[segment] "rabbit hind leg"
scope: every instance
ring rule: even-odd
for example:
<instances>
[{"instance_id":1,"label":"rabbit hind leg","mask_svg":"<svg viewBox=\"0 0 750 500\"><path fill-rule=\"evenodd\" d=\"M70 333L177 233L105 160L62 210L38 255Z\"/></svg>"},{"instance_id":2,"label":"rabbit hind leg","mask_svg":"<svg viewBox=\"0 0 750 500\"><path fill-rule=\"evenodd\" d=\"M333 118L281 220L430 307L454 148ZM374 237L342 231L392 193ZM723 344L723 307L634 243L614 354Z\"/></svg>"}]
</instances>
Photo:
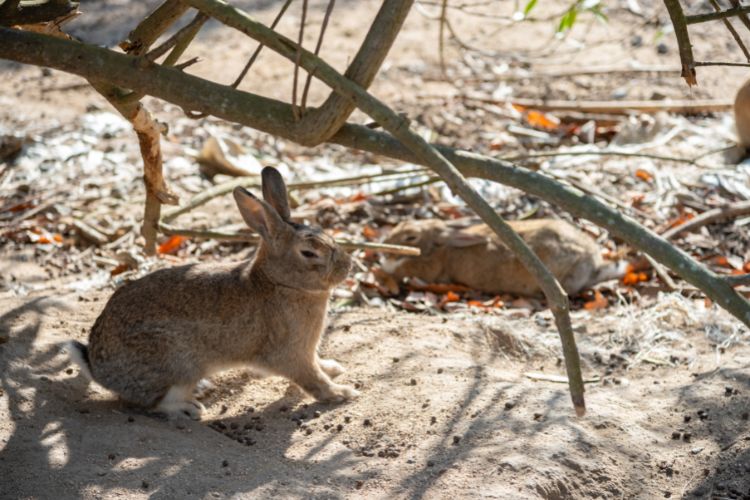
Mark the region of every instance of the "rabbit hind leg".
<instances>
[{"instance_id":1,"label":"rabbit hind leg","mask_svg":"<svg viewBox=\"0 0 750 500\"><path fill-rule=\"evenodd\" d=\"M200 420L205 408L203 404L196 400L193 396L194 387L191 385L173 385L153 409L157 412L166 414L171 417L188 417L194 420Z\"/></svg>"}]
</instances>

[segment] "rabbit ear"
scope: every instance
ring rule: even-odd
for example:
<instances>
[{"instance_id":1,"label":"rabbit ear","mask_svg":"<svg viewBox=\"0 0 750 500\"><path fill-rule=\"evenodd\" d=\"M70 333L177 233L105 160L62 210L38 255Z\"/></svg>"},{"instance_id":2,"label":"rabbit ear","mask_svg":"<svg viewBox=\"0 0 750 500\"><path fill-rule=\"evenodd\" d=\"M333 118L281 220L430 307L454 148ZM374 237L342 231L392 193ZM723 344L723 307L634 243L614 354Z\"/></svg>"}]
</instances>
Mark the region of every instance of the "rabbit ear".
<instances>
[{"instance_id":1,"label":"rabbit ear","mask_svg":"<svg viewBox=\"0 0 750 500\"><path fill-rule=\"evenodd\" d=\"M268 241L286 224L281 218L274 208L265 202L259 199L242 187L236 187L233 192L234 197L241 215L249 227L258 233L264 240Z\"/></svg>"},{"instance_id":2,"label":"rabbit ear","mask_svg":"<svg viewBox=\"0 0 750 500\"><path fill-rule=\"evenodd\" d=\"M276 210L283 220L288 221L290 217L290 212L286 187L282 177L278 170L272 167L265 167L261 172L263 199Z\"/></svg>"},{"instance_id":3,"label":"rabbit ear","mask_svg":"<svg viewBox=\"0 0 750 500\"><path fill-rule=\"evenodd\" d=\"M464 247L468 247L486 243L487 239L485 236L474 234L462 229L446 229L440 232L438 240L441 245L459 248Z\"/></svg>"}]
</instances>

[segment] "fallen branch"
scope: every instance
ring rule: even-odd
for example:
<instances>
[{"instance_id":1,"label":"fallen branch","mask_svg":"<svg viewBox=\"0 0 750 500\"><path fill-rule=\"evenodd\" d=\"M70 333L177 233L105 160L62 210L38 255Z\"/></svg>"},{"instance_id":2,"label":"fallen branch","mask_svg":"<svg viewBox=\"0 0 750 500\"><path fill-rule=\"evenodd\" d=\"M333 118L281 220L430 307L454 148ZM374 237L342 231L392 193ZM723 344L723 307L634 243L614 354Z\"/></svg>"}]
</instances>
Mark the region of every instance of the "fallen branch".
<instances>
[{"instance_id":1,"label":"fallen branch","mask_svg":"<svg viewBox=\"0 0 750 500\"><path fill-rule=\"evenodd\" d=\"M692 46L690 42L688 28L687 30L688 21L678 0L663 0L672 21L680 55L682 69L680 74L689 86L697 85L695 66L692 50Z\"/></svg>"},{"instance_id":2,"label":"fallen branch","mask_svg":"<svg viewBox=\"0 0 750 500\"><path fill-rule=\"evenodd\" d=\"M726 276L723 279L732 287L744 285L750 285L750 273L746 274L742 274L738 275Z\"/></svg>"},{"instance_id":3,"label":"fallen branch","mask_svg":"<svg viewBox=\"0 0 750 500\"><path fill-rule=\"evenodd\" d=\"M673 113L690 114L727 111L733 108L733 101L729 100L649 101L588 101L588 102L515 98L509 101L499 100L480 96L466 95L464 99L492 104L503 105L509 102L516 105L539 110L577 111L587 113L628 114L633 112L648 113L656 113L664 111Z\"/></svg>"},{"instance_id":4,"label":"fallen branch","mask_svg":"<svg viewBox=\"0 0 750 500\"><path fill-rule=\"evenodd\" d=\"M731 218L738 217L750 214L750 201L742 201L717 208L709 210L679 225L673 227L662 233L662 238L669 240L684 232L691 232L711 223Z\"/></svg>"},{"instance_id":5,"label":"fallen branch","mask_svg":"<svg viewBox=\"0 0 750 500\"><path fill-rule=\"evenodd\" d=\"M231 232L208 230L197 230L180 228L176 228L163 223L158 227L162 233L169 236L182 236L192 238L221 240L226 241L239 241L248 242L256 244L260 241L260 237L254 233ZM346 239L335 238L336 243L346 250L370 250L385 253L408 256L420 256L420 249L416 247L357 241Z\"/></svg>"},{"instance_id":6,"label":"fallen branch","mask_svg":"<svg viewBox=\"0 0 750 500\"><path fill-rule=\"evenodd\" d=\"M687 25L695 24L717 20L740 15L750 13L750 6L744 6L736 8L728 9L711 13L700 14L685 16L685 21Z\"/></svg>"}]
</instances>

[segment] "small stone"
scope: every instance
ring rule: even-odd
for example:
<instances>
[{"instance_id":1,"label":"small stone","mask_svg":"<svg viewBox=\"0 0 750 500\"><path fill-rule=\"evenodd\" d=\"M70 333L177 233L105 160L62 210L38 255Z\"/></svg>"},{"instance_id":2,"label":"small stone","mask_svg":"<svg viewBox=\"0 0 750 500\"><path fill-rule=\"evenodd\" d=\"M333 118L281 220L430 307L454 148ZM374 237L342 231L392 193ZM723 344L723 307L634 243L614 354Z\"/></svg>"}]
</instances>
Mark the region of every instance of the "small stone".
<instances>
[{"instance_id":1,"label":"small stone","mask_svg":"<svg viewBox=\"0 0 750 500\"><path fill-rule=\"evenodd\" d=\"M280 412L284 412L288 411L288 407L286 405L282 405L279 409Z\"/></svg>"},{"instance_id":2,"label":"small stone","mask_svg":"<svg viewBox=\"0 0 750 500\"><path fill-rule=\"evenodd\" d=\"M372 423L370 419L367 418L363 420L363 424L365 427L369 427L372 426Z\"/></svg>"},{"instance_id":3,"label":"small stone","mask_svg":"<svg viewBox=\"0 0 750 500\"><path fill-rule=\"evenodd\" d=\"M392 362L395 363L397 363L401 360L397 357L393 357L395 358L392 358Z\"/></svg>"},{"instance_id":4,"label":"small stone","mask_svg":"<svg viewBox=\"0 0 750 500\"><path fill-rule=\"evenodd\" d=\"M636 48L642 46L643 40L641 36L639 35L633 35L635 36L631 37L630 42L631 47L635 47Z\"/></svg>"},{"instance_id":5,"label":"small stone","mask_svg":"<svg viewBox=\"0 0 750 500\"><path fill-rule=\"evenodd\" d=\"M144 489L148 489L149 487L149 483L147 481L143 480L141 484L141 488Z\"/></svg>"},{"instance_id":6,"label":"small stone","mask_svg":"<svg viewBox=\"0 0 750 500\"><path fill-rule=\"evenodd\" d=\"M127 417L127 422L131 423L135 421L134 417L130 416Z\"/></svg>"},{"instance_id":7,"label":"small stone","mask_svg":"<svg viewBox=\"0 0 750 500\"><path fill-rule=\"evenodd\" d=\"M185 424L181 422L179 422L176 424L176 428L180 430L184 430L185 428Z\"/></svg>"},{"instance_id":8,"label":"small stone","mask_svg":"<svg viewBox=\"0 0 750 500\"><path fill-rule=\"evenodd\" d=\"M665 491L664 494L664 498L671 498L672 494L671 492L667 491Z\"/></svg>"},{"instance_id":9,"label":"small stone","mask_svg":"<svg viewBox=\"0 0 750 500\"><path fill-rule=\"evenodd\" d=\"M344 418L344 422L346 423L350 423L351 419L351 417L349 416L345 416Z\"/></svg>"},{"instance_id":10,"label":"small stone","mask_svg":"<svg viewBox=\"0 0 750 500\"><path fill-rule=\"evenodd\" d=\"M254 439L250 438L245 438L244 441L245 444L249 446L251 446L255 444L256 442Z\"/></svg>"},{"instance_id":11,"label":"small stone","mask_svg":"<svg viewBox=\"0 0 750 500\"><path fill-rule=\"evenodd\" d=\"M305 434L307 435L311 435L313 433L313 429L312 428L308 428L305 430Z\"/></svg>"},{"instance_id":12,"label":"small stone","mask_svg":"<svg viewBox=\"0 0 750 500\"><path fill-rule=\"evenodd\" d=\"M683 441L688 442L692 441L691 440L692 434L689 432L684 432L682 436Z\"/></svg>"},{"instance_id":13,"label":"small stone","mask_svg":"<svg viewBox=\"0 0 750 500\"><path fill-rule=\"evenodd\" d=\"M109 453L111 454L108 454L108 459L110 460L114 460L116 457L117 456L113 453Z\"/></svg>"},{"instance_id":14,"label":"small stone","mask_svg":"<svg viewBox=\"0 0 750 500\"><path fill-rule=\"evenodd\" d=\"M685 415L683 418L684 423L687 423L691 421L692 417L689 415Z\"/></svg>"},{"instance_id":15,"label":"small stone","mask_svg":"<svg viewBox=\"0 0 750 500\"><path fill-rule=\"evenodd\" d=\"M539 421L543 418L543 414L541 413L534 413L533 416L534 421Z\"/></svg>"},{"instance_id":16,"label":"small stone","mask_svg":"<svg viewBox=\"0 0 750 500\"><path fill-rule=\"evenodd\" d=\"M226 460L223 460L221 465L223 466L221 467L228 467L229 465L229 464L228 460L224 459Z\"/></svg>"},{"instance_id":17,"label":"small stone","mask_svg":"<svg viewBox=\"0 0 750 500\"><path fill-rule=\"evenodd\" d=\"M343 430L343 426L342 424L338 424L336 427L336 430L340 432L341 431Z\"/></svg>"},{"instance_id":18,"label":"small stone","mask_svg":"<svg viewBox=\"0 0 750 500\"><path fill-rule=\"evenodd\" d=\"M437 371L438 374L442 374L444 370L443 368L438 368Z\"/></svg>"},{"instance_id":19,"label":"small stone","mask_svg":"<svg viewBox=\"0 0 750 500\"><path fill-rule=\"evenodd\" d=\"M682 433L678 431L673 431L671 435L671 438L674 440L678 440L682 437Z\"/></svg>"},{"instance_id":20,"label":"small stone","mask_svg":"<svg viewBox=\"0 0 750 500\"><path fill-rule=\"evenodd\" d=\"M315 411L312 418L319 418L321 416L321 412L319 411Z\"/></svg>"},{"instance_id":21,"label":"small stone","mask_svg":"<svg viewBox=\"0 0 750 500\"><path fill-rule=\"evenodd\" d=\"M657 53L662 55L667 54L669 50L668 46L664 43L659 43L657 46Z\"/></svg>"},{"instance_id":22,"label":"small stone","mask_svg":"<svg viewBox=\"0 0 750 500\"><path fill-rule=\"evenodd\" d=\"M461 437L462 436L454 435L453 438L453 445L457 445L460 443Z\"/></svg>"},{"instance_id":23,"label":"small stone","mask_svg":"<svg viewBox=\"0 0 750 500\"><path fill-rule=\"evenodd\" d=\"M262 431L264 430L264 426L262 424L258 423L257 425L256 423L255 430L258 431Z\"/></svg>"},{"instance_id":24,"label":"small stone","mask_svg":"<svg viewBox=\"0 0 750 500\"><path fill-rule=\"evenodd\" d=\"M220 411L220 414L223 414L227 412L228 410L228 406L226 404L222 404Z\"/></svg>"},{"instance_id":25,"label":"small stone","mask_svg":"<svg viewBox=\"0 0 750 500\"><path fill-rule=\"evenodd\" d=\"M505 410L510 410L514 408L516 404L513 402L509 402L511 401L507 402L504 405Z\"/></svg>"},{"instance_id":26,"label":"small stone","mask_svg":"<svg viewBox=\"0 0 750 500\"><path fill-rule=\"evenodd\" d=\"M433 417L430 417L430 423L431 425L436 423L437 421L436 417L435 416L431 416Z\"/></svg>"},{"instance_id":27,"label":"small stone","mask_svg":"<svg viewBox=\"0 0 750 500\"><path fill-rule=\"evenodd\" d=\"M65 370L65 373L69 375L73 373L73 369L71 368L69 368Z\"/></svg>"},{"instance_id":28,"label":"small stone","mask_svg":"<svg viewBox=\"0 0 750 500\"><path fill-rule=\"evenodd\" d=\"M731 396L734 392L734 388L731 386L725 386L725 396Z\"/></svg>"},{"instance_id":29,"label":"small stone","mask_svg":"<svg viewBox=\"0 0 750 500\"><path fill-rule=\"evenodd\" d=\"M361 480L357 480L355 483L355 489L359 490L360 489L363 487L364 483L365 482Z\"/></svg>"},{"instance_id":30,"label":"small stone","mask_svg":"<svg viewBox=\"0 0 750 500\"><path fill-rule=\"evenodd\" d=\"M417 384L417 380L413 378L410 381L410 385L412 386L416 386Z\"/></svg>"},{"instance_id":31,"label":"small stone","mask_svg":"<svg viewBox=\"0 0 750 500\"><path fill-rule=\"evenodd\" d=\"M433 467L435 465L434 461L430 460L428 460L426 464L427 467Z\"/></svg>"},{"instance_id":32,"label":"small stone","mask_svg":"<svg viewBox=\"0 0 750 500\"><path fill-rule=\"evenodd\" d=\"M237 424L239 423L234 422L230 423L230 428L234 430L238 429L239 425Z\"/></svg>"},{"instance_id":33,"label":"small stone","mask_svg":"<svg viewBox=\"0 0 750 500\"><path fill-rule=\"evenodd\" d=\"M243 427L245 430L249 430L253 429L254 425L253 423L247 422L249 423L245 423Z\"/></svg>"},{"instance_id":34,"label":"small stone","mask_svg":"<svg viewBox=\"0 0 750 500\"><path fill-rule=\"evenodd\" d=\"M750 419L750 413L748 412L743 412L741 416L741 419L746 421Z\"/></svg>"}]
</instances>

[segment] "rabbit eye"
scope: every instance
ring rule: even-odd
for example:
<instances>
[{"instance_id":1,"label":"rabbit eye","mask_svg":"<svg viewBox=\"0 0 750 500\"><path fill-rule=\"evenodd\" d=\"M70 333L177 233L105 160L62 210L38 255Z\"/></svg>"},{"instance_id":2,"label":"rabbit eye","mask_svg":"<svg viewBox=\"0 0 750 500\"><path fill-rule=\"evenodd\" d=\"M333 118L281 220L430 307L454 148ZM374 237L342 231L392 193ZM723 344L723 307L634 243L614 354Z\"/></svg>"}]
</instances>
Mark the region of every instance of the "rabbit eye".
<instances>
[{"instance_id":1,"label":"rabbit eye","mask_svg":"<svg viewBox=\"0 0 750 500\"><path fill-rule=\"evenodd\" d=\"M305 258L313 258L318 257L316 256L318 255L313 252L306 250L302 250L301 253Z\"/></svg>"},{"instance_id":2,"label":"rabbit eye","mask_svg":"<svg viewBox=\"0 0 750 500\"><path fill-rule=\"evenodd\" d=\"M405 237L405 241L408 242L413 242L417 240L417 236L415 235L409 235Z\"/></svg>"}]
</instances>

